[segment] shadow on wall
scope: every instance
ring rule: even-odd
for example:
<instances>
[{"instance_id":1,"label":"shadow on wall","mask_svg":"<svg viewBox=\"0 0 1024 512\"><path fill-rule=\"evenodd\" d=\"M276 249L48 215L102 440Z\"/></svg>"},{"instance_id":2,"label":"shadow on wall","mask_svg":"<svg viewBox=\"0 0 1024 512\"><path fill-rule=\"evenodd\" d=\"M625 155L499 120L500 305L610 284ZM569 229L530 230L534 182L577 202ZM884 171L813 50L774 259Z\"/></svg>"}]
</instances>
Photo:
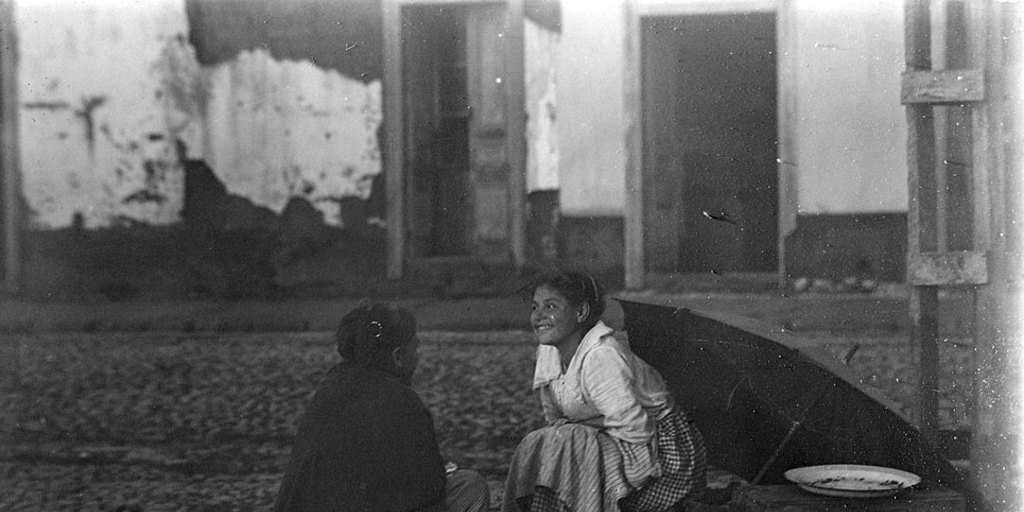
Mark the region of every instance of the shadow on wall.
<instances>
[{"instance_id":1,"label":"shadow on wall","mask_svg":"<svg viewBox=\"0 0 1024 512\"><path fill-rule=\"evenodd\" d=\"M386 293L397 285L384 279L385 231L368 222L375 214L370 205L381 206L376 193L368 200L349 198L340 199L346 229L326 225L320 212L303 198L293 198L280 215L231 193L202 160L182 159L186 178L182 222L169 226L154 226L125 219L112 228L86 230L79 223L62 230L28 232L25 237L24 294L34 298L77 299L102 296L108 299L211 297L244 298L270 298L294 294L367 295L369 290Z\"/></svg>"}]
</instances>

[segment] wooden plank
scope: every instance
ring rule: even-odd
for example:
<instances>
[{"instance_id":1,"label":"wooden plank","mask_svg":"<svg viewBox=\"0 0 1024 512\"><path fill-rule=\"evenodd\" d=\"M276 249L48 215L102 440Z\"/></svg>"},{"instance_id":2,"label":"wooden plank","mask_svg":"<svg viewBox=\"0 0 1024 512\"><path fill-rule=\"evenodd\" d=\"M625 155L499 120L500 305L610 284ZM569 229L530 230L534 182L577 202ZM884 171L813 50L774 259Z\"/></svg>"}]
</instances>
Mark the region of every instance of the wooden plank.
<instances>
[{"instance_id":1,"label":"wooden plank","mask_svg":"<svg viewBox=\"0 0 1024 512\"><path fill-rule=\"evenodd\" d=\"M953 252L918 253L909 255L907 263L907 275L908 283L917 286L934 286L976 284L983 284L988 282L987 253L979 251L958 251Z\"/></svg>"},{"instance_id":2,"label":"wooden plank","mask_svg":"<svg viewBox=\"0 0 1024 512\"><path fill-rule=\"evenodd\" d=\"M524 29L524 0L508 0L507 6L505 34L506 48L506 72L505 76L507 100L507 155L510 172L509 180L510 208L510 237L513 263L516 268L522 268L526 262L526 141L525 56Z\"/></svg>"},{"instance_id":3,"label":"wooden plank","mask_svg":"<svg viewBox=\"0 0 1024 512\"><path fill-rule=\"evenodd\" d=\"M636 0L624 0L625 33L623 70L624 82L625 157L625 174L626 200L624 208L624 275L625 287L629 289L637 289L645 286L646 270L644 247L644 213L642 163L642 114L640 54L641 46L640 17L636 10Z\"/></svg>"},{"instance_id":4,"label":"wooden plank","mask_svg":"<svg viewBox=\"0 0 1024 512\"><path fill-rule=\"evenodd\" d=\"M386 216L387 226L387 252L386 273L387 279L401 279L403 272L405 251L404 164L404 126L401 42L401 11L397 0L381 0L384 53L383 97L384 138L386 142L383 154L383 172L385 176L387 204Z\"/></svg>"},{"instance_id":5,"label":"wooden plank","mask_svg":"<svg viewBox=\"0 0 1024 512\"><path fill-rule=\"evenodd\" d=\"M902 76L901 103L906 104L923 103L930 104L981 102L985 99L984 80L983 72L979 70L950 70L946 71L906 71Z\"/></svg>"},{"instance_id":6,"label":"wooden plank","mask_svg":"<svg viewBox=\"0 0 1024 512\"><path fill-rule=\"evenodd\" d=\"M20 158L18 128L19 111L17 69L17 42L14 29L13 0L0 1L0 110L0 174L0 189L3 195L2 201L3 209L0 219L2 223L4 251L3 260L3 293L16 296L20 291L22 269L21 248L21 231L22 227L21 202Z\"/></svg>"},{"instance_id":7,"label":"wooden plank","mask_svg":"<svg viewBox=\"0 0 1024 512\"><path fill-rule=\"evenodd\" d=\"M907 104L909 205L908 218L908 256L924 252L933 252L937 250L935 137L932 107L926 103ZM919 429L928 440L936 441L938 429L937 407L938 359L938 288L933 286L920 286L913 291L909 305L911 325L910 342L919 347L920 374L918 383L919 415ZM906 69L908 73L931 70L931 25L930 2L926 0L906 0L904 7Z\"/></svg>"},{"instance_id":8,"label":"wooden plank","mask_svg":"<svg viewBox=\"0 0 1024 512\"><path fill-rule=\"evenodd\" d=\"M798 208L798 196L797 177L799 170L797 162L799 117L798 108L798 62L797 20L795 0L781 0L777 14L777 74L778 100L777 111L778 141L777 165L778 173L777 183L778 193L778 234L777 243L779 288L785 290L787 279L785 241L795 231Z\"/></svg>"},{"instance_id":9,"label":"wooden plank","mask_svg":"<svg viewBox=\"0 0 1024 512\"><path fill-rule=\"evenodd\" d=\"M811 512L853 511L949 512L961 512L966 510L966 499L960 494L948 489L907 490L891 498L870 499L827 497L816 495L802 490L794 485L739 486L730 504L730 510L749 512Z\"/></svg>"},{"instance_id":10,"label":"wooden plank","mask_svg":"<svg viewBox=\"0 0 1024 512\"><path fill-rule=\"evenodd\" d=\"M983 251L989 249L991 242L990 216L991 210L991 190L989 184L989 177L991 162L990 155L993 151L990 142L989 107L984 104L971 106L972 140L971 154L972 206L973 221L972 225L973 249ZM986 11L982 2L972 1L967 4L966 16L967 44L967 57L969 65L974 68L983 69L987 66L985 49L987 45Z\"/></svg>"},{"instance_id":11,"label":"wooden plank","mask_svg":"<svg viewBox=\"0 0 1024 512\"><path fill-rule=\"evenodd\" d=\"M989 283L977 288L974 396L972 419L970 481L984 484L977 486L976 510L1023 510L1024 505L1020 491L1020 473L1013 470L1020 462L1022 379L1024 309L1023 249L1024 231L1024 184L1020 170L1024 157L1024 145L1019 143L1024 135L1024 91L1021 87L1021 64L1024 59L1024 11L1020 3L986 1L976 8L985 10L987 47L978 53L985 56L990 99L982 106L987 112L987 168L990 194L987 214L989 218Z\"/></svg>"}]
</instances>

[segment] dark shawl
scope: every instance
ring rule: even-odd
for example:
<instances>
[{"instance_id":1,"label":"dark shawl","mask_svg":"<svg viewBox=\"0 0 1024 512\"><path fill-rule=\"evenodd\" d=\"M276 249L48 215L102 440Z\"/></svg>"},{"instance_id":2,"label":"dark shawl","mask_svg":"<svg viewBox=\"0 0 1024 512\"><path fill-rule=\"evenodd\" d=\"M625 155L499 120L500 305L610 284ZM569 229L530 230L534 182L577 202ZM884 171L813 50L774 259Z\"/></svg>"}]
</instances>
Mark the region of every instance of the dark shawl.
<instances>
[{"instance_id":1,"label":"dark shawl","mask_svg":"<svg viewBox=\"0 0 1024 512\"><path fill-rule=\"evenodd\" d=\"M445 507L445 470L436 442L434 427L430 414L415 392L394 377L377 370L358 368L342 363L332 369L318 388L300 423L289 468L281 485L275 510L281 512L350 511L443 511Z\"/></svg>"}]
</instances>

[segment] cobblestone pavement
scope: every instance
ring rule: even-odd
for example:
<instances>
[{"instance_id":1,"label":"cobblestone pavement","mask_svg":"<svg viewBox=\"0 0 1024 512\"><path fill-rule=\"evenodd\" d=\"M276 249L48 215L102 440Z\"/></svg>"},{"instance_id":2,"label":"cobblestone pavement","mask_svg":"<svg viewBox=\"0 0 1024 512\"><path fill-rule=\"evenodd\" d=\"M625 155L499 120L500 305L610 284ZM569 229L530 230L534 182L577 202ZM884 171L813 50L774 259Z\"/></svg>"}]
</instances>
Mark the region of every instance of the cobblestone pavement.
<instances>
[{"instance_id":1,"label":"cobblestone pavement","mask_svg":"<svg viewBox=\"0 0 1024 512\"><path fill-rule=\"evenodd\" d=\"M288 456L297 421L318 380L337 361L331 333L217 333L140 332L136 333L4 334L0 339L18 359L15 377L6 379L0 399L0 510L236 511L270 510ZM539 409L530 391L534 347L529 335L519 331L458 333L422 332L421 367L414 385L434 415L443 454L461 466L479 470L490 481L497 507L505 468L518 439L541 424ZM914 352L891 340L822 339L822 344L840 358L854 342L862 345L851 365L861 378L882 388L913 416ZM943 355L944 365L942 422L945 428L965 427L969 380L965 371L969 346L952 343Z\"/></svg>"}]
</instances>

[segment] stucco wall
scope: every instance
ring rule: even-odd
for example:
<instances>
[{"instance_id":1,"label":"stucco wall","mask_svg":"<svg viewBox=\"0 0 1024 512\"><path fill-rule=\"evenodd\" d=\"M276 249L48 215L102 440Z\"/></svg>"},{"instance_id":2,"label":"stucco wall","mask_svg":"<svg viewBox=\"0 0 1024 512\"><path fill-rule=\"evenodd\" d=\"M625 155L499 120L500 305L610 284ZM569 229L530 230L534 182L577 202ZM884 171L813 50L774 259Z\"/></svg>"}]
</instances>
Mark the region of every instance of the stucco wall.
<instances>
[{"instance_id":1,"label":"stucco wall","mask_svg":"<svg viewBox=\"0 0 1024 512\"><path fill-rule=\"evenodd\" d=\"M602 0L591 3L568 1L562 3L562 34L557 61L558 121L556 128L559 143L560 199L563 213L567 215L622 215L625 198L625 128L623 94L624 18L622 2Z\"/></svg>"},{"instance_id":2,"label":"stucco wall","mask_svg":"<svg viewBox=\"0 0 1024 512\"><path fill-rule=\"evenodd\" d=\"M183 176L174 152L173 136L194 133L196 113L180 110L169 93L175 82L167 76L188 51L182 37L187 31L182 0L156 0L144 3L80 2L15 2L14 17L20 45L19 68L20 130L23 192L28 207L30 224L37 228L58 228L77 222L86 227L105 226L123 220L161 224L176 221L182 202Z\"/></svg>"},{"instance_id":3,"label":"stucco wall","mask_svg":"<svg viewBox=\"0 0 1024 512\"><path fill-rule=\"evenodd\" d=\"M556 82L557 60L560 36L558 32L547 29L530 20L526 20L524 26L525 92L527 117L526 130L527 152L527 191L550 190L559 188L558 164L559 160L559 147L556 128Z\"/></svg>"},{"instance_id":4,"label":"stucco wall","mask_svg":"<svg viewBox=\"0 0 1024 512\"><path fill-rule=\"evenodd\" d=\"M904 68L902 3L885 0L867 0L856 2L822 2L818 0L798 0L793 4L795 11L798 106L797 143L797 197L799 214L816 214L904 212L907 208L906 131L905 110L900 103L900 76Z\"/></svg>"},{"instance_id":5,"label":"stucco wall","mask_svg":"<svg viewBox=\"0 0 1024 512\"><path fill-rule=\"evenodd\" d=\"M305 198L323 213L326 224L341 225L340 200L346 196L369 197L373 178L382 171L377 134L382 118L380 80L367 83L346 77L336 71L321 69L309 62L279 61L263 50L242 52L234 59L207 70L206 160L231 193L250 199L253 203L280 213L292 196Z\"/></svg>"},{"instance_id":6,"label":"stucco wall","mask_svg":"<svg viewBox=\"0 0 1024 512\"><path fill-rule=\"evenodd\" d=\"M866 0L862 2L825 2L818 0L795 0L789 4L796 27L795 47L778 50L796 52L796 86L798 97L796 195L800 214L905 212L907 208L904 108L899 103L900 75L904 69L902 3L888 0ZM570 215L621 215L624 202L623 45L624 11L620 1L605 0L594 3L563 2L563 31L557 63L561 199L563 212ZM704 12L729 12L728 3L701 0L643 1L658 7L647 10L668 15L692 15ZM762 9L765 2L752 2Z\"/></svg>"},{"instance_id":7,"label":"stucco wall","mask_svg":"<svg viewBox=\"0 0 1024 512\"><path fill-rule=\"evenodd\" d=\"M20 83L23 190L33 227L41 229L61 228L79 221L87 229L127 222L160 225L178 221L184 195L183 174L175 149L175 138L184 141L190 159L205 159L229 192L280 213L291 197L305 197L323 214L326 224L341 226L340 199L347 196L368 198L374 177L382 171L377 131L382 121L380 80L346 76L333 67L321 67L283 50L297 50L294 36L278 45L289 58L279 58L262 49L249 50L241 37L232 59L224 56L232 50L223 40L215 46L217 59L206 57L201 66L189 38L190 27L184 0L154 0L143 3L116 3L94 0L72 3L16 2L15 16L20 45ZM353 51L352 62L361 65L367 58L364 38L340 48L319 49L314 36L301 40L312 56ZM301 20L275 29L274 34L292 36L305 30ZM283 10L283 4L262 4L273 20L273 9ZM214 10L204 16L233 14ZM202 29L218 31L215 22Z\"/></svg>"}]
</instances>

